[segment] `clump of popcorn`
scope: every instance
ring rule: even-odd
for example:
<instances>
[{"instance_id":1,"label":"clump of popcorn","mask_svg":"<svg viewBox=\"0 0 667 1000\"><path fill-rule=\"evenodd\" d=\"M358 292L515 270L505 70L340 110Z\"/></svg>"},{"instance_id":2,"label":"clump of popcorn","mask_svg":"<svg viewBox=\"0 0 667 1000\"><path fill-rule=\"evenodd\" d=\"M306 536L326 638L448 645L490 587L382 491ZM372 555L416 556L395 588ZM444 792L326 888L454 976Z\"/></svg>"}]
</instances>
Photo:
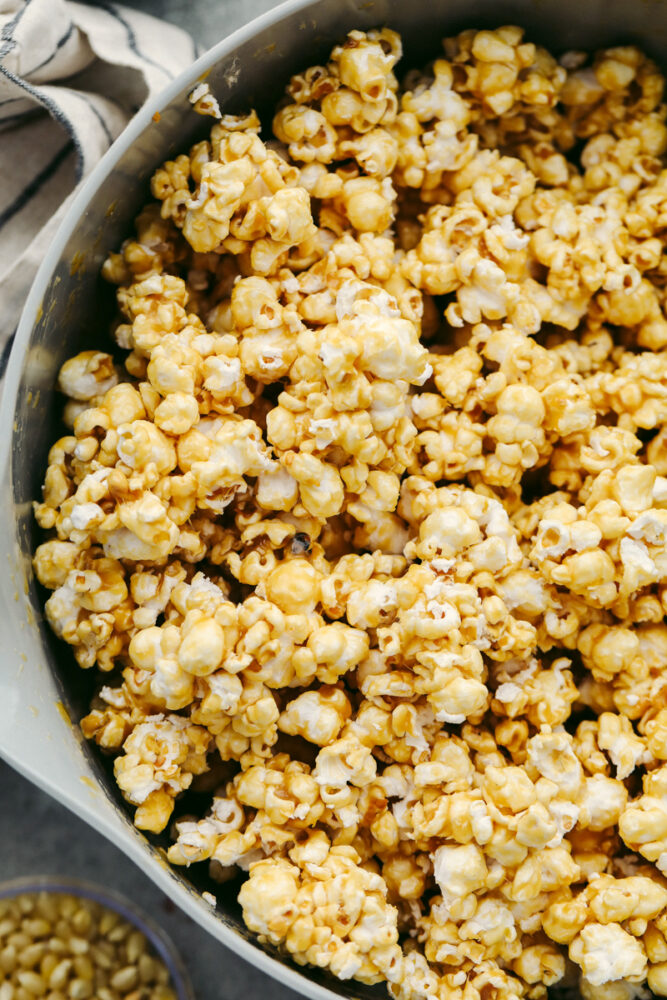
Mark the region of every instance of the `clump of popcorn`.
<instances>
[{"instance_id":1,"label":"clump of popcorn","mask_svg":"<svg viewBox=\"0 0 667 1000\"><path fill-rule=\"evenodd\" d=\"M114 766L115 777L124 796L131 804L138 806L135 816L135 823L139 828L159 832L166 826L174 806L174 798L191 784L193 776L205 772L208 767L206 756L211 739L210 734L201 727L191 725L183 717L158 715L149 717L134 728L123 744L123 755L116 758Z\"/></svg>"},{"instance_id":2,"label":"clump of popcorn","mask_svg":"<svg viewBox=\"0 0 667 1000\"><path fill-rule=\"evenodd\" d=\"M446 38L439 58L422 70L400 74L401 38L389 28L350 32L323 63L293 75L272 120L273 139L256 114L228 115L205 84L189 95L196 111L216 119L209 137L158 168L133 233L103 265L119 301L113 353L85 349L60 368L65 431L51 449L36 518L45 535L33 558L48 621L82 668L102 671L82 732L114 759L115 777L140 829L172 836L166 856L176 866L207 865L211 890L243 873L239 901L248 929L298 962L368 983L386 982L394 1000L544 1000L550 987L594 1000L628 1000L667 993L667 510L666 129L662 75L631 45L555 58L512 25Z\"/></svg>"},{"instance_id":3,"label":"clump of popcorn","mask_svg":"<svg viewBox=\"0 0 667 1000\"><path fill-rule=\"evenodd\" d=\"M317 963L342 979L354 978L369 983L382 981L400 962L396 909L386 902L386 885L381 876L360 866L358 853L350 846L331 847L323 833L319 832L290 850L287 857L271 861L259 861L250 867L250 875L239 896L246 924L263 940L282 945L299 964Z\"/></svg>"}]
</instances>

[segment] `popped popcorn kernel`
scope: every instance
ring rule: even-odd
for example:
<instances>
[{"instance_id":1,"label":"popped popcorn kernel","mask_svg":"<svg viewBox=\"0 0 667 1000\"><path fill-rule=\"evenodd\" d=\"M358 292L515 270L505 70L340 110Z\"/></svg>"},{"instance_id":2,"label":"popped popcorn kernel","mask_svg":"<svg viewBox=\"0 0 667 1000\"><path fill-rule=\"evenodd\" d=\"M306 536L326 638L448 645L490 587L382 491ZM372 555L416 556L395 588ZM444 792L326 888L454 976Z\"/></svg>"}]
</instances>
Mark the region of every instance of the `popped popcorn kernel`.
<instances>
[{"instance_id":1,"label":"popped popcorn kernel","mask_svg":"<svg viewBox=\"0 0 667 1000\"><path fill-rule=\"evenodd\" d=\"M617 923L611 923L606 926L593 922L583 927L578 938L570 945L569 952L571 958L581 966L585 977L594 986L600 986L607 982L632 977L641 978L646 970L646 955L640 944Z\"/></svg>"},{"instance_id":2,"label":"popped popcorn kernel","mask_svg":"<svg viewBox=\"0 0 667 1000\"><path fill-rule=\"evenodd\" d=\"M119 379L110 355L91 350L82 352L75 357L65 362L61 368L58 379L58 389L72 399L79 401L88 401L105 394Z\"/></svg>"},{"instance_id":3,"label":"popped popcorn kernel","mask_svg":"<svg viewBox=\"0 0 667 1000\"><path fill-rule=\"evenodd\" d=\"M357 852L351 847L329 847L324 839L322 851L318 846L312 853L295 847L288 858L258 862L250 868L250 878L241 889L239 899L244 911L244 919L250 928L274 944L283 943L287 951L302 965L318 956L321 964L343 979L354 977L368 983L378 982L401 955L397 944L396 909L386 902L386 887L381 877L360 867Z\"/></svg>"},{"instance_id":4,"label":"popped popcorn kernel","mask_svg":"<svg viewBox=\"0 0 667 1000\"><path fill-rule=\"evenodd\" d=\"M139 828L159 832L166 826L174 806L174 797L190 785L195 774L200 774L207 770L206 753L211 740L210 734L203 728L190 725L181 716L150 716L133 730L123 744L124 755L115 759L114 771L121 791L128 801L138 807L135 822Z\"/></svg>"}]
</instances>

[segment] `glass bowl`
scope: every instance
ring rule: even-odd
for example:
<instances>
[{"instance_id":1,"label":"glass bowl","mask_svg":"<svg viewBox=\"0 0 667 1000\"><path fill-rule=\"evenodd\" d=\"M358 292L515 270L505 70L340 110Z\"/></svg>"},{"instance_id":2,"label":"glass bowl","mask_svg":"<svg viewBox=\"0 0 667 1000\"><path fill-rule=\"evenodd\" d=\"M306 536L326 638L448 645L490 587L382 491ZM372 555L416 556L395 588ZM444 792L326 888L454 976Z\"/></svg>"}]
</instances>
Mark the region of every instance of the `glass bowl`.
<instances>
[{"instance_id":1,"label":"glass bowl","mask_svg":"<svg viewBox=\"0 0 667 1000\"><path fill-rule=\"evenodd\" d=\"M93 901L117 913L144 935L155 954L164 964L170 975L170 986L180 1000L195 1000L195 995L183 962L174 945L164 931L144 912L127 898L111 889L83 880L73 878L43 875L31 877L23 877L0 883L0 900L10 897L44 892L74 896Z\"/></svg>"}]
</instances>

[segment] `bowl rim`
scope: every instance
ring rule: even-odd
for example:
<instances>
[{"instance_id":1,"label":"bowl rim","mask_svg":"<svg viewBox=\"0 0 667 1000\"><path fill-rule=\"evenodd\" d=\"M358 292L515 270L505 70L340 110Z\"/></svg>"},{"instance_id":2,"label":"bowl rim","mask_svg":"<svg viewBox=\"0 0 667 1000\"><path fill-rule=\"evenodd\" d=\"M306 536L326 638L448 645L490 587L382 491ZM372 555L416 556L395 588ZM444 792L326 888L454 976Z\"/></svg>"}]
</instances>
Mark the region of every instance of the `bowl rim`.
<instances>
[{"instance_id":1,"label":"bowl rim","mask_svg":"<svg viewBox=\"0 0 667 1000\"><path fill-rule=\"evenodd\" d=\"M98 189L125 153L151 123L156 112L164 110L186 90L207 76L210 69L260 32L274 27L299 12L317 6L322 0L285 0L222 39L200 56L158 93L146 101L75 192L66 214L47 249L27 295L15 333L3 381L0 405L0 426L12 428L24 363L32 332L40 317L43 300L53 273L78 223ZM160 864L133 835L129 818L121 825L110 804L107 815L72 796L60 793L40 771L24 764L0 745L0 756L36 785L59 800L101 834L111 840L187 914L232 952L283 985L314 1000L340 1000L341 994L313 980L306 971L300 970L266 951L254 935L247 938L237 929L226 924L200 895L185 885L170 866ZM12 434L0 435L0 469L3 473L2 482L12 508ZM19 544L14 523L7 531L14 544Z\"/></svg>"},{"instance_id":2,"label":"bowl rim","mask_svg":"<svg viewBox=\"0 0 667 1000\"><path fill-rule=\"evenodd\" d=\"M195 1000L194 990L182 958L168 934L139 906L118 891L88 880L68 876L37 875L19 877L0 883L0 902L17 896L43 893L73 896L95 902L117 913L143 933L154 950L169 971L171 982L179 1000Z\"/></svg>"}]
</instances>

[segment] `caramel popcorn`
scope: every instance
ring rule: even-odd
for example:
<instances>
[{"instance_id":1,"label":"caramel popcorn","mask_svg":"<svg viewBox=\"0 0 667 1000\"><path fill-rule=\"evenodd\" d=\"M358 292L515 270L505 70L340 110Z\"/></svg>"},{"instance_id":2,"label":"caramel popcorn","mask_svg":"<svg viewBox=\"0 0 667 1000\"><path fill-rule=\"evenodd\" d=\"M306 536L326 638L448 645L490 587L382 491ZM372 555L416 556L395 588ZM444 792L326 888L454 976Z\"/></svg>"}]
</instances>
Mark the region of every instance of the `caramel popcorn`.
<instances>
[{"instance_id":1,"label":"caramel popcorn","mask_svg":"<svg viewBox=\"0 0 667 1000\"><path fill-rule=\"evenodd\" d=\"M117 757L114 766L116 780L128 801L139 806L135 816L135 823L139 828L159 832L165 827L173 809L175 796L190 785L194 775L207 771L206 753L211 740L210 734L200 727L191 725L182 716L151 716L134 728L123 744L123 756Z\"/></svg>"},{"instance_id":2,"label":"caramel popcorn","mask_svg":"<svg viewBox=\"0 0 667 1000\"><path fill-rule=\"evenodd\" d=\"M159 167L132 236L103 265L119 302L113 353L85 349L60 368L65 430L52 446L35 518L45 533L32 564L46 590L45 617L82 667L103 672L82 732L113 758L116 781L139 829L172 837L166 854L174 866L207 865L211 889L244 873L238 898L246 925L265 944L343 979L385 984L394 1000L545 1000L549 987L590 1000L625 1000L667 994L667 486L667 331L663 253L667 226L667 113L660 70L632 45L554 57L512 25L450 37L429 67L402 73L402 39L389 28L349 32L324 63L292 76L268 132L255 113L227 115L205 84L189 95L196 111L216 119L209 137Z\"/></svg>"}]
</instances>

